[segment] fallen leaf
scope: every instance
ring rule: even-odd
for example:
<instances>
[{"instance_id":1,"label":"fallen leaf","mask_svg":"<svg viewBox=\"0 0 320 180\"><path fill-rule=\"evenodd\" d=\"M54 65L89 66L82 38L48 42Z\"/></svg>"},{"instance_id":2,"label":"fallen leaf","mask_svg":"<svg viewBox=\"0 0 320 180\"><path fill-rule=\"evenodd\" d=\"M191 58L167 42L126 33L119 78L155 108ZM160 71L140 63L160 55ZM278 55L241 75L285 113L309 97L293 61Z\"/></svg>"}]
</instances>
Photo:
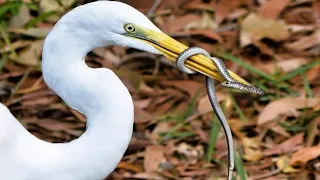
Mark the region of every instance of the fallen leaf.
<instances>
[{"instance_id":1,"label":"fallen leaf","mask_svg":"<svg viewBox=\"0 0 320 180\"><path fill-rule=\"evenodd\" d=\"M118 163L117 168L122 169L124 169L132 171L137 173L142 172L143 172L143 169L140 167L134 164L128 162L124 162L122 161Z\"/></svg>"},{"instance_id":2,"label":"fallen leaf","mask_svg":"<svg viewBox=\"0 0 320 180\"><path fill-rule=\"evenodd\" d=\"M29 9L26 4L23 4L21 7L19 12L17 16L13 16L11 19L9 23L9 27L14 28L23 28L24 25L31 19L31 15L30 14Z\"/></svg>"},{"instance_id":3,"label":"fallen leaf","mask_svg":"<svg viewBox=\"0 0 320 180\"><path fill-rule=\"evenodd\" d=\"M212 30L210 29L195 29L193 30L192 30L185 32L191 35L201 35L213 40L215 40L221 43L223 42L223 39L220 37L221 36Z\"/></svg>"},{"instance_id":4,"label":"fallen leaf","mask_svg":"<svg viewBox=\"0 0 320 180\"><path fill-rule=\"evenodd\" d=\"M293 154L291 159L290 161L290 165L294 166L298 166L303 167L305 166L307 162L320 156L320 146L315 146L311 147L306 147L299 150Z\"/></svg>"},{"instance_id":5,"label":"fallen leaf","mask_svg":"<svg viewBox=\"0 0 320 180\"><path fill-rule=\"evenodd\" d=\"M288 49L296 51L302 51L312 47L320 44L320 30L317 30L311 35L306 36L301 38L298 40L291 43L288 43L285 45Z\"/></svg>"},{"instance_id":6,"label":"fallen leaf","mask_svg":"<svg viewBox=\"0 0 320 180\"><path fill-rule=\"evenodd\" d=\"M289 0L270 0L268 1L264 1L262 5L259 10L259 14L261 17L273 19L277 19L277 18L279 15L286 7L291 1Z\"/></svg>"},{"instance_id":7,"label":"fallen leaf","mask_svg":"<svg viewBox=\"0 0 320 180\"><path fill-rule=\"evenodd\" d=\"M109 61L116 66L117 66L121 63L121 59L119 57L109 50L103 47L99 47L101 48L95 48L93 51L95 54L99 56L105 60Z\"/></svg>"},{"instance_id":8,"label":"fallen leaf","mask_svg":"<svg viewBox=\"0 0 320 180\"><path fill-rule=\"evenodd\" d=\"M64 10L62 8L57 1L53 0L44 0L40 1L40 4L39 4L42 11L45 12L56 11L60 11Z\"/></svg>"},{"instance_id":9,"label":"fallen leaf","mask_svg":"<svg viewBox=\"0 0 320 180\"><path fill-rule=\"evenodd\" d=\"M285 73L295 70L300 67L310 62L309 59L302 57L292 57L294 58L283 60L284 61L279 61L277 62L277 66Z\"/></svg>"},{"instance_id":10,"label":"fallen leaf","mask_svg":"<svg viewBox=\"0 0 320 180\"><path fill-rule=\"evenodd\" d=\"M183 142L176 146L175 151L182 155L183 155L188 159L188 163L192 164L196 164L202 157L204 153L203 147L199 145L195 147L192 146L188 144Z\"/></svg>"},{"instance_id":11,"label":"fallen leaf","mask_svg":"<svg viewBox=\"0 0 320 180\"><path fill-rule=\"evenodd\" d=\"M282 154L292 152L295 148L303 144L303 138L304 134L302 133L300 133L292 137L278 145L270 149L265 150L263 153L266 157L267 156Z\"/></svg>"},{"instance_id":12,"label":"fallen leaf","mask_svg":"<svg viewBox=\"0 0 320 180\"><path fill-rule=\"evenodd\" d=\"M253 13L252 13L246 17L243 21L241 27L240 41L241 47L247 46L248 45L252 43L252 40L259 40L263 38L269 38L275 41L281 41L287 39L289 36L289 34L287 26L284 21L280 20L269 19L261 17Z\"/></svg>"},{"instance_id":13,"label":"fallen leaf","mask_svg":"<svg viewBox=\"0 0 320 180\"><path fill-rule=\"evenodd\" d=\"M14 42L9 46L7 45L0 49L0 53L6 53L11 51L14 50L21 48L23 48L27 46L32 44L32 41L28 41L20 40L15 42Z\"/></svg>"},{"instance_id":14,"label":"fallen leaf","mask_svg":"<svg viewBox=\"0 0 320 180\"><path fill-rule=\"evenodd\" d=\"M41 119L43 120L39 121L35 124L38 124L36 125L50 131L65 131L71 129L78 128L78 125L74 123L64 122L57 122L56 120L48 119Z\"/></svg>"},{"instance_id":15,"label":"fallen leaf","mask_svg":"<svg viewBox=\"0 0 320 180\"><path fill-rule=\"evenodd\" d=\"M147 98L147 99L134 100L134 104L135 108L144 109L148 107L149 107L150 104L152 99L151 98Z\"/></svg>"},{"instance_id":16,"label":"fallen leaf","mask_svg":"<svg viewBox=\"0 0 320 180\"><path fill-rule=\"evenodd\" d=\"M166 159L164 155L165 154L165 150L164 147L156 145L151 145L153 146L148 146L145 151L144 162L144 168L146 172L155 172L158 168L160 164L166 162Z\"/></svg>"},{"instance_id":17,"label":"fallen leaf","mask_svg":"<svg viewBox=\"0 0 320 180\"><path fill-rule=\"evenodd\" d=\"M183 81L162 81L161 84L168 86L173 86L188 93L191 97L195 97L196 93L199 92L201 93L198 95L201 95L205 93L205 87L203 83L195 82L197 81L191 81L185 80Z\"/></svg>"},{"instance_id":18,"label":"fallen leaf","mask_svg":"<svg viewBox=\"0 0 320 180\"><path fill-rule=\"evenodd\" d=\"M248 161L252 162L256 162L263 158L263 153L260 151L262 150L250 148L244 148L244 151L243 158Z\"/></svg>"},{"instance_id":19,"label":"fallen leaf","mask_svg":"<svg viewBox=\"0 0 320 180\"><path fill-rule=\"evenodd\" d=\"M45 38L47 35L51 30L51 28L31 28L27 29L7 29L8 32L20 34L32 37L39 38Z\"/></svg>"},{"instance_id":20,"label":"fallen leaf","mask_svg":"<svg viewBox=\"0 0 320 180\"><path fill-rule=\"evenodd\" d=\"M168 33L173 33L178 32L184 30L187 25L188 24L192 22L196 22L200 21L201 17L201 16L194 14L189 14L182 16L178 16L170 18L169 19L167 23L164 25L167 26L163 29L167 29L164 31Z\"/></svg>"},{"instance_id":21,"label":"fallen leaf","mask_svg":"<svg viewBox=\"0 0 320 180\"><path fill-rule=\"evenodd\" d=\"M150 138L154 141L152 142L157 142L159 140L160 136L161 133L168 132L173 126L168 122L162 121L158 123L157 123L156 127L155 127L150 135Z\"/></svg>"},{"instance_id":22,"label":"fallen leaf","mask_svg":"<svg viewBox=\"0 0 320 180\"><path fill-rule=\"evenodd\" d=\"M209 112L212 112L213 110L209 99L207 95L204 96L199 100L197 108L197 112L200 114L205 114ZM220 102L226 98L226 94L223 93L219 91L215 93L217 97L219 102Z\"/></svg>"},{"instance_id":23,"label":"fallen leaf","mask_svg":"<svg viewBox=\"0 0 320 180\"><path fill-rule=\"evenodd\" d=\"M19 58L15 61L19 63L20 63L24 65L32 66L36 66L39 65L40 61L40 57L42 50L43 44L43 40L40 40L33 42L30 47L26 49L19 53Z\"/></svg>"},{"instance_id":24,"label":"fallen leaf","mask_svg":"<svg viewBox=\"0 0 320 180\"><path fill-rule=\"evenodd\" d=\"M150 121L150 119L151 121L153 117L150 113L139 108L134 108L134 123L146 123Z\"/></svg>"},{"instance_id":25,"label":"fallen leaf","mask_svg":"<svg viewBox=\"0 0 320 180\"><path fill-rule=\"evenodd\" d=\"M308 25L295 24L291 24L287 26L289 28L290 32L294 33L305 32L311 32L316 29L316 26L314 24Z\"/></svg>"},{"instance_id":26,"label":"fallen leaf","mask_svg":"<svg viewBox=\"0 0 320 180\"><path fill-rule=\"evenodd\" d=\"M244 8L240 8L236 9L232 12L228 14L227 19L231 21L235 20L244 16L247 14L248 14L248 10Z\"/></svg>"},{"instance_id":27,"label":"fallen leaf","mask_svg":"<svg viewBox=\"0 0 320 180\"><path fill-rule=\"evenodd\" d=\"M65 0L61 1L61 3L64 8L69 8L70 7L78 1L76 0Z\"/></svg>"},{"instance_id":28,"label":"fallen leaf","mask_svg":"<svg viewBox=\"0 0 320 180\"><path fill-rule=\"evenodd\" d=\"M281 99L280 99L270 102L263 110L260 114L258 118L258 125L261 125L268 122L275 120L279 115L283 115L289 113L292 115L298 116L298 109L307 108L311 108L315 106L320 103L320 98L312 98L292 97L286 97Z\"/></svg>"},{"instance_id":29,"label":"fallen leaf","mask_svg":"<svg viewBox=\"0 0 320 180\"><path fill-rule=\"evenodd\" d=\"M81 113L76 110L70 108L70 112L80 121L84 123L88 122L87 121L86 117Z\"/></svg>"},{"instance_id":30,"label":"fallen leaf","mask_svg":"<svg viewBox=\"0 0 320 180\"><path fill-rule=\"evenodd\" d=\"M313 1L312 4L312 9L313 17L317 25L320 26L320 1Z\"/></svg>"},{"instance_id":31,"label":"fallen leaf","mask_svg":"<svg viewBox=\"0 0 320 180\"><path fill-rule=\"evenodd\" d=\"M296 169L291 166L290 167L289 161L289 157L285 155L277 159L276 166L277 164L278 169L280 169L283 171L281 172L288 173L295 173L300 171L300 169Z\"/></svg>"},{"instance_id":32,"label":"fallen leaf","mask_svg":"<svg viewBox=\"0 0 320 180\"><path fill-rule=\"evenodd\" d=\"M259 160L263 157L263 154L259 148L261 141L259 137L255 137L251 138L246 137L241 140L244 147L244 151L243 158L249 161L254 162L258 161Z\"/></svg>"},{"instance_id":33,"label":"fallen leaf","mask_svg":"<svg viewBox=\"0 0 320 180\"><path fill-rule=\"evenodd\" d=\"M217 24L221 24L221 23L231 12L236 11L236 8L241 5L247 5L248 3L248 1L246 0L222 0L218 1L212 1L211 4L212 5L215 12L215 22L216 20Z\"/></svg>"},{"instance_id":34,"label":"fallen leaf","mask_svg":"<svg viewBox=\"0 0 320 180\"><path fill-rule=\"evenodd\" d=\"M186 32L187 30L196 29L205 29L216 30L218 26L216 22L213 19L210 13L203 13L203 15L201 19L202 20L195 21L188 23L188 24L185 28Z\"/></svg>"},{"instance_id":35,"label":"fallen leaf","mask_svg":"<svg viewBox=\"0 0 320 180\"><path fill-rule=\"evenodd\" d=\"M26 100L22 101L21 102L23 106L35 107L39 106L43 106L47 105L52 104L58 101L58 98L55 96L51 96L53 97L42 97L35 99Z\"/></svg>"}]
</instances>

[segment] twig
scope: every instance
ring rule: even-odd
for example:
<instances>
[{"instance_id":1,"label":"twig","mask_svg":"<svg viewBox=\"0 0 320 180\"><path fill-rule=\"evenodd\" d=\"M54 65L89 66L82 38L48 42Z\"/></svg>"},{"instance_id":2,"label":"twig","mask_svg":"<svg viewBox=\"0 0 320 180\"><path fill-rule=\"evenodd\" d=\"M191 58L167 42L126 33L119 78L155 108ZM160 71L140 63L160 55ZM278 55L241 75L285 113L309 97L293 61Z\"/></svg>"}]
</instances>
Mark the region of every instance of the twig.
<instances>
[{"instance_id":1,"label":"twig","mask_svg":"<svg viewBox=\"0 0 320 180\"><path fill-rule=\"evenodd\" d=\"M148 12L147 12L146 16L149 17L152 15L153 15L154 12L158 7L161 3L161 0L154 0L154 2L152 6Z\"/></svg>"}]
</instances>

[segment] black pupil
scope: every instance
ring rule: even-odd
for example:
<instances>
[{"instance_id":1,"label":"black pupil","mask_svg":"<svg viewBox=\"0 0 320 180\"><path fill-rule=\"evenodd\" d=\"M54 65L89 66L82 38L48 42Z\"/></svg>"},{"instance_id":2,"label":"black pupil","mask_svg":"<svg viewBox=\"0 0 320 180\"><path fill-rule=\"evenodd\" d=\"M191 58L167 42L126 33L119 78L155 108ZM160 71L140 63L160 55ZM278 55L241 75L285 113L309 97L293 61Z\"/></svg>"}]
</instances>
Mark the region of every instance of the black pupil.
<instances>
[{"instance_id":1,"label":"black pupil","mask_svg":"<svg viewBox=\"0 0 320 180\"><path fill-rule=\"evenodd\" d=\"M129 25L128 30L132 31L130 30L133 30L133 28L134 27L130 26Z\"/></svg>"}]
</instances>

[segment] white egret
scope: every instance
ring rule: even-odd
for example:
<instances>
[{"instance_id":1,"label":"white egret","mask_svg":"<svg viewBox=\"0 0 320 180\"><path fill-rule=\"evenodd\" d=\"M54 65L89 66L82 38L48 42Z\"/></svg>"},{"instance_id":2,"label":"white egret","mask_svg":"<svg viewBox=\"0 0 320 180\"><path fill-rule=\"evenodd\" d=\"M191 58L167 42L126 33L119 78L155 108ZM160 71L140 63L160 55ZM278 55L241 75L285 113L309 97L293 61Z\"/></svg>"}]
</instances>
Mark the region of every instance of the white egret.
<instances>
[{"instance_id":1,"label":"white egret","mask_svg":"<svg viewBox=\"0 0 320 180\"><path fill-rule=\"evenodd\" d=\"M102 179L108 176L115 168L117 164L121 159L129 143L131 137L134 117L132 99L128 91L121 81L111 70L104 68L91 69L85 63L84 58L88 52L97 47L112 45L126 46L157 54L162 54L174 61L179 54L187 47L163 33L141 13L130 6L119 2L105 1L99 1L76 7L60 19L46 38L44 43L42 60L42 70L44 79L47 85L52 89L72 108L77 110L85 115L87 119L87 128L82 136L68 143L49 143L41 140L29 133L9 111L4 105L0 104L0 180L75 180ZM194 70L219 80L223 82L223 77L217 72L217 68L210 59L202 55L194 55L186 61L186 66ZM233 79L245 84L248 83L235 74L229 71Z\"/></svg>"}]
</instances>

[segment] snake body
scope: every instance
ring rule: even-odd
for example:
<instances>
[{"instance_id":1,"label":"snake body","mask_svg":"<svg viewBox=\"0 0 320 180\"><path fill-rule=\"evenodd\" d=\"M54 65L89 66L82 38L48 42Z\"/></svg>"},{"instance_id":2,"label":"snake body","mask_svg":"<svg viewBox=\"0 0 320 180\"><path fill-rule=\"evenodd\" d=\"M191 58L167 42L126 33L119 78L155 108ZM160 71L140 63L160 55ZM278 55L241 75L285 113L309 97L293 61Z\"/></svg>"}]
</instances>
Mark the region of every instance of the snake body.
<instances>
[{"instance_id":1,"label":"snake body","mask_svg":"<svg viewBox=\"0 0 320 180\"><path fill-rule=\"evenodd\" d=\"M241 89L240 90L252 93L260 95L263 95L264 94L264 90L257 88L251 85L245 85L239 82L235 81L225 81L221 83L223 86L237 89Z\"/></svg>"},{"instance_id":2,"label":"snake body","mask_svg":"<svg viewBox=\"0 0 320 180\"><path fill-rule=\"evenodd\" d=\"M193 74L197 72L188 68L184 65L186 60L190 57L197 54L201 54L209 58L214 62L218 69L220 74L224 77L226 81L222 82L222 85L227 87L239 89L248 92L263 95L264 91L251 85L245 85L233 79L230 75L223 61L219 58L215 57L211 57L209 53L205 50L201 48L197 47L190 47L179 54L176 60L176 65L179 70L188 74ZM206 83L208 96L211 104L224 130L226 136L228 148L229 169L228 174L228 180L231 180L232 176L232 172L234 168L234 153L232 134L229 126L225 116L220 106L214 90L214 79L206 77Z\"/></svg>"}]
</instances>

